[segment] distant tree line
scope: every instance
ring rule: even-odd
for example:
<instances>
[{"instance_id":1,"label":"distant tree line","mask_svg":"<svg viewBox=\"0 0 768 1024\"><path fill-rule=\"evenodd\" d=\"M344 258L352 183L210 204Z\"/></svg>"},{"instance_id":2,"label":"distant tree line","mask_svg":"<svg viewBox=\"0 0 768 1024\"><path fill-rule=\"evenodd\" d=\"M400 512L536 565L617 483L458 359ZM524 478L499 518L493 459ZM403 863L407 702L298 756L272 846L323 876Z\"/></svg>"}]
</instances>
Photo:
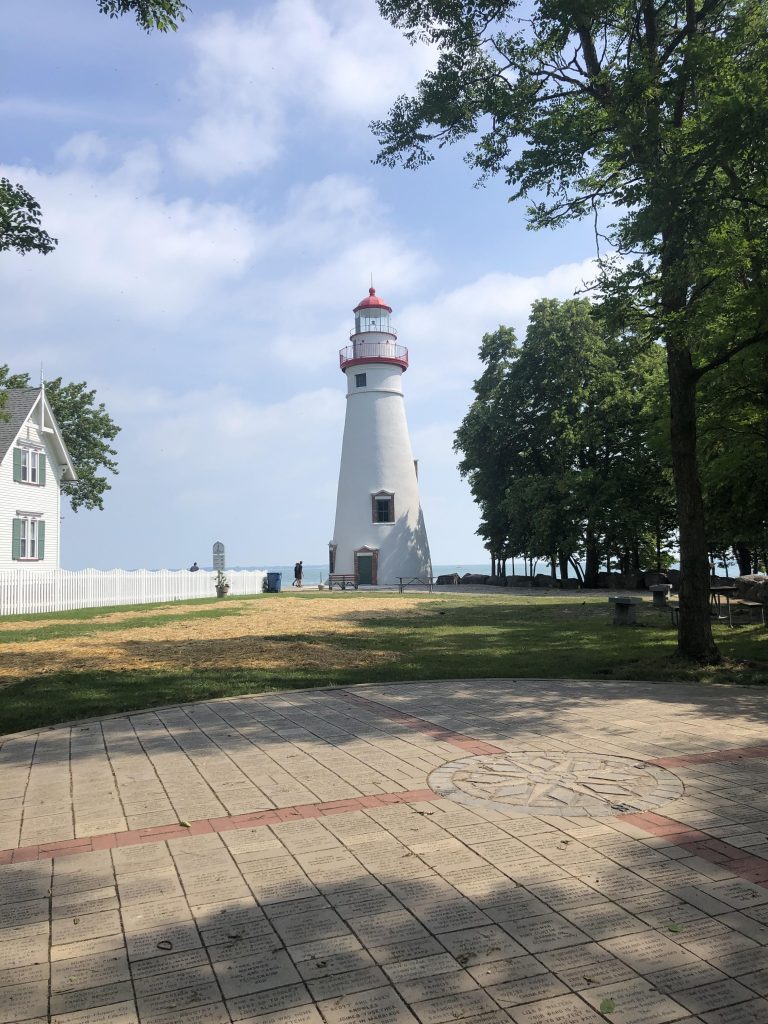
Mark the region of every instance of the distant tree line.
<instances>
[{"instance_id":1,"label":"distant tree line","mask_svg":"<svg viewBox=\"0 0 768 1024\"><path fill-rule=\"evenodd\" d=\"M514 330L504 326L484 336L479 352L484 371L472 387L476 396L456 435L454 449L461 454L460 471L467 478L482 515L478 534L484 539L495 575L506 575L508 559L523 557L529 575L541 559L548 563L552 576L577 577L586 587L596 586L600 568L625 574L669 567L676 539L676 509L669 440L669 397L663 348L637 333L612 327L610 312L583 299L560 301L545 298L534 304L524 340L518 345ZM731 550L744 574L765 565L768 536L768 371L765 354L756 348L716 370L702 385L699 410L701 466L710 553L723 558Z\"/></svg>"}]
</instances>

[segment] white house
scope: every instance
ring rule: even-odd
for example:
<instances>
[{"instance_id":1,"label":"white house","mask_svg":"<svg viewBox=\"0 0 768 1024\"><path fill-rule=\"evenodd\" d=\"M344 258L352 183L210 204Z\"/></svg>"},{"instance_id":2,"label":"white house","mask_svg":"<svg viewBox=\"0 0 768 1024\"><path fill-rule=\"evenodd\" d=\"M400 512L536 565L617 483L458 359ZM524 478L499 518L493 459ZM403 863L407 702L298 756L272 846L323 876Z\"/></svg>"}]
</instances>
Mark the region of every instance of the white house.
<instances>
[{"instance_id":1,"label":"white house","mask_svg":"<svg viewBox=\"0 0 768 1024\"><path fill-rule=\"evenodd\" d=\"M408 366L408 349L397 343L397 335L390 320L392 309L370 287L369 294L354 308L355 322L348 345L340 351L340 367L347 379L347 401L333 538L329 546L330 573L357 575L361 584L392 584L399 577L422 578L431 575L430 551L420 503L417 468L412 452L406 417L402 377Z\"/></svg>"},{"instance_id":2,"label":"white house","mask_svg":"<svg viewBox=\"0 0 768 1024\"><path fill-rule=\"evenodd\" d=\"M60 561L60 524L61 482L77 480L75 469L43 388L6 389L4 412L10 419L0 420L0 569L25 568L58 569Z\"/></svg>"}]
</instances>

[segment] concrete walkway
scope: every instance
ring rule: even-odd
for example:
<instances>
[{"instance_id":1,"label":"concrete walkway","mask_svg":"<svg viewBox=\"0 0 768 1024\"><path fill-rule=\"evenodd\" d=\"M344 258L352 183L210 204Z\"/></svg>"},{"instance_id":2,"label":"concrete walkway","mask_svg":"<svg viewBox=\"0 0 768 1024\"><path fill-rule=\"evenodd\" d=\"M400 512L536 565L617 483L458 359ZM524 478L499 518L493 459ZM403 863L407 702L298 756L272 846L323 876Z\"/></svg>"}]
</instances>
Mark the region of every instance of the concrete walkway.
<instances>
[{"instance_id":1,"label":"concrete walkway","mask_svg":"<svg viewBox=\"0 0 768 1024\"><path fill-rule=\"evenodd\" d=\"M762 690L633 683L493 680L410 684L274 694L176 707L0 739L0 1021L73 1024L221 1024L232 1021L266 1024L444 1024L595 1024L606 1019L617 1024L766 1024L768 1017L768 732Z\"/></svg>"}]
</instances>

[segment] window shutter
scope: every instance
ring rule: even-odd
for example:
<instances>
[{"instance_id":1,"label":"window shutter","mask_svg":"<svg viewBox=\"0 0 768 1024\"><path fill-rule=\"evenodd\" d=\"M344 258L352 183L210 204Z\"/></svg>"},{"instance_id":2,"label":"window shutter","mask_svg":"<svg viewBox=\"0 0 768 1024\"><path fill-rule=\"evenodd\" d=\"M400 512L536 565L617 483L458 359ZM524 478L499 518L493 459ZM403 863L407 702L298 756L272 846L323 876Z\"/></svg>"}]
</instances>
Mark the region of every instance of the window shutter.
<instances>
[{"instance_id":1,"label":"window shutter","mask_svg":"<svg viewBox=\"0 0 768 1024\"><path fill-rule=\"evenodd\" d=\"M12 560L20 560L21 554L21 519L15 517L12 522Z\"/></svg>"},{"instance_id":2,"label":"window shutter","mask_svg":"<svg viewBox=\"0 0 768 1024\"><path fill-rule=\"evenodd\" d=\"M13 480L21 483L21 448L15 447L13 451Z\"/></svg>"},{"instance_id":3,"label":"window shutter","mask_svg":"<svg viewBox=\"0 0 768 1024\"><path fill-rule=\"evenodd\" d=\"M37 525L37 556L38 560L43 560L45 555L45 522L42 520L38 520Z\"/></svg>"},{"instance_id":4,"label":"window shutter","mask_svg":"<svg viewBox=\"0 0 768 1024\"><path fill-rule=\"evenodd\" d=\"M44 486L46 483L46 455L41 453L39 456L38 473L38 481L39 485Z\"/></svg>"}]
</instances>

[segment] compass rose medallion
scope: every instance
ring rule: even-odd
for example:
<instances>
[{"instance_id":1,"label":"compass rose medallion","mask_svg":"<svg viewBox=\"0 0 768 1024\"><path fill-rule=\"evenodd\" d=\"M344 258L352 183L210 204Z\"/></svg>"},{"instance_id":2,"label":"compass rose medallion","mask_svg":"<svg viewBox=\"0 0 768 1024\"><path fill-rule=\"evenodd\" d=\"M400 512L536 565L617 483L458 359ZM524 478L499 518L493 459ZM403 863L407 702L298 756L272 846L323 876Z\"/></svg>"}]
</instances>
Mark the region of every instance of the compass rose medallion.
<instances>
[{"instance_id":1,"label":"compass rose medallion","mask_svg":"<svg viewBox=\"0 0 768 1024\"><path fill-rule=\"evenodd\" d=\"M437 793L464 805L491 808L511 815L584 816L608 816L649 810L677 799L683 794L683 785L672 772L649 763L619 756L567 751L522 751L466 757L443 765L430 774L429 785Z\"/></svg>"}]
</instances>

